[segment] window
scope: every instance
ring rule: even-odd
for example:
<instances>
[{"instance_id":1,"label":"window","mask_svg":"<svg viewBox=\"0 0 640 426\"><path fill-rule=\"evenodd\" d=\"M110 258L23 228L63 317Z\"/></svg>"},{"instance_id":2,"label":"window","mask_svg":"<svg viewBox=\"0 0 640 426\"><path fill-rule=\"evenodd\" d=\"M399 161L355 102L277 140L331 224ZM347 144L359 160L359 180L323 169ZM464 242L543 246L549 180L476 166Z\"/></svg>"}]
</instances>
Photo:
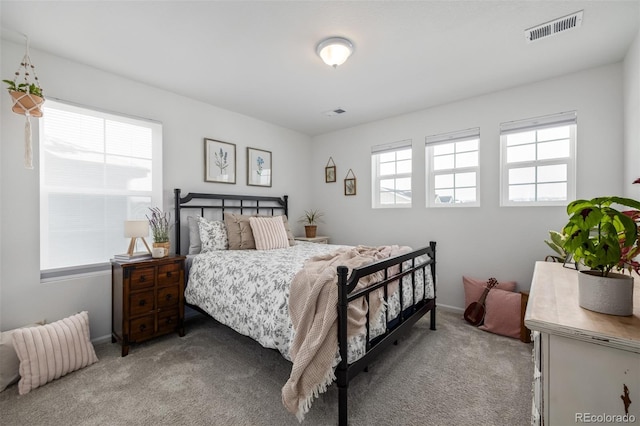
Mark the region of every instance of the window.
<instances>
[{"instance_id":1,"label":"window","mask_svg":"<svg viewBox=\"0 0 640 426\"><path fill-rule=\"evenodd\" d=\"M412 158L412 140L404 140L395 143L380 145L372 147L372 208L405 207L411 207L411 201L412 197L411 188Z\"/></svg>"},{"instance_id":2,"label":"window","mask_svg":"<svg viewBox=\"0 0 640 426\"><path fill-rule=\"evenodd\" d=\"M127 241L124 236L124 220L144 219L150 206L162 206L162 125L156 122L115 115L48 100L44 106L44 113L40 121L40 263L42 279L106 269L112 255L126 251Z\"/></svg>"},{"instance_id":3,"label":"window","mask_svg":"<svg viewBox=\"0 0 640 426\"><path fill-rule=\"evenodd\" d=\"M577 121L576 111L501 124L500 130L501 136L501 202L503 206L532 205L566 205L568 200L575 198L576 125Z\"/></svg>"},{"instance_id":4,"label":"window","mask_svg":"<svg viewBox=\"0 0 640 426\"><path fill-rule=\"evenodd\" d=\"M471 129L426 137L426 156L427 176L426 191L427 207L468 206L479 206L479 140L480 132L479 128Z\"/></svg>"}]
</instances>

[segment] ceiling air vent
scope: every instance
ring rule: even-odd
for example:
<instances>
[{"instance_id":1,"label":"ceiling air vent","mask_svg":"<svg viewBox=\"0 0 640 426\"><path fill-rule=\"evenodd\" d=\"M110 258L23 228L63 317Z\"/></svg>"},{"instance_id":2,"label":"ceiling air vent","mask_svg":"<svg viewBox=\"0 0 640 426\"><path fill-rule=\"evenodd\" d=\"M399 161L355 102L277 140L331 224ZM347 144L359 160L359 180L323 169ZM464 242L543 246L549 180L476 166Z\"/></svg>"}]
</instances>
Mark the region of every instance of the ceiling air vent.
<instances>
[{"instance_id":1,"label":"ceiling air vent","mask_svg":"<svg viewBox=\"0 0 640 426\"><path fill-rule=\"evenodd\" d=\"M525 30L525 38L529 43L558 34L581 26L583 15L583 11L579 11L574 13L534 27Z\"/></svg>"},{"instance_id":2,"label":"ceiling air vent","mask_svg":"<svg viewBox=\"0 0 640 426\"><path fill-rule=\"evenodd\" d=\"M341 108L337 108L337 109L326 111L323 113L324 115L332 117L333 116L337 116L342 114L346 112L346 111Z\"/></svg>"}]
</instances>

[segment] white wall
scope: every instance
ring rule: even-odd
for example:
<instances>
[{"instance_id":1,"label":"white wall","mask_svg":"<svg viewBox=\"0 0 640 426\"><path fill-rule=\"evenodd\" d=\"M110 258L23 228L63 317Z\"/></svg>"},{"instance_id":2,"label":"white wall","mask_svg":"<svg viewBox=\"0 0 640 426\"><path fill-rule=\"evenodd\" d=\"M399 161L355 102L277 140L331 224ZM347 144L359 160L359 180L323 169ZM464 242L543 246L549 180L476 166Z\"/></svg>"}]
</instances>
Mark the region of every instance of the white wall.
<instances>
[{"instance_id":1,"label":"white wall","mask_svg":"<svg viewBox=\"0 0 640 426\"><path fill-rule=\"evenodd\" d=\"M321 231L337 243L374 245L399 243L419 247L434 239L438 244L438 304L463 308L462 276L517 280L520 291L529 289L534 263L551 253L542 240L548 238L548 230L562 228L567 217L563 207L499 207L499 123L570 110L578 111L577 196L583 198L607 194L621 194L623 174L621 164L623 153L622 65L618 63L453 103L313 138L313 165L315 172L311 181L316 204L326 211L326 222ZM425 208L425 169L424 138L428 135L471 128L481 127L481 175L480 180L481 208ZM371 209L371 146L405 139L413 139L413 207L409 209ZM350 167L357 177L357 196L343 196L343 180ZM337 165L338 183L325 183L322 171L330 155Z\"/></svg>"},{"instance_id":2,"label":"white wall","mask_svg":"<svg viewBox=\"0 0 640 426\"><path fill-rule=\"evenodd\" d=\"M173 209L173 188L181 188L183 192L208 192L290 196L291 218L299 217L311 201L307 190L311 183L307 171L310 167L310 138L300 133L209 105L32 49L30 55L39 76L45 95L106 110L153 119L163 123L163 155L164 209ZM37 132L34 136L35 170L26 170L23 166L24 117L11 112L10 98L3 92L1 97L0 204L1 230L0 281L0 329L5 330L43 318L54 321L81 310L89 310L92 338L98 338L111 334L111 308L110 273L55 282L41 283L39 275L39 186ZM235 143L237 150L237 183L233 185L204 182L204 137ZM272 188L246 187L246 146L272 151L274 168ZM24 54L24 47L2 40L1 76L12 76ZM302 233L301 226L292 220L297 232ZM38 120L33 120L35 131Z\"/></svg>"},{"instance_id":3,"label":"white wall","mask_svg":"<svg viewBox=\"0 0 640 426\"><path fill-rule=\"evenodd\" d=\"M625 121L624 125L625 133L625 152L624 156L625 160L624 188L626 196L640 201L640 184L632 184L632 182L640 177L640 29L627 54L624 63L624 113Z\"/></svg>"}]
</instances>

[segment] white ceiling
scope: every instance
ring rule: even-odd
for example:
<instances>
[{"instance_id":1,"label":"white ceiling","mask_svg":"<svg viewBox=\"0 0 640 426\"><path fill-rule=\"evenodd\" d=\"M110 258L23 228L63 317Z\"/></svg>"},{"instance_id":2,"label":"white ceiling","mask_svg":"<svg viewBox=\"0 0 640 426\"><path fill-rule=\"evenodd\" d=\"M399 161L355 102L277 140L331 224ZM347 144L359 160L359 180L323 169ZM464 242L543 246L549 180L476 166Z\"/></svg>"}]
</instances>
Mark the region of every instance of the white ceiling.
<instances>
[{"instance_id":1,"label":"white ceiling","mask_svg":"<svg viewBox=\"0 0 640 426\"><path fill-rule=\"evenodd\" d=\"M28 35L31 47L301 132L312 136L457 100L622 60L638 31L640 19L640 0L614 1L224 1L0 1L2 38L23 42L11 29ZM584 9L583 27L529 44L525 42L524 29ZM355 52L345 64L332 70L314 53L317 42L329 36L345 36L354 42ZM323 112L340 107L348 112L336 117L326 117ZM46 90L46 74L39 77ZM37 56L31 56L37 66Z\"/></svg>"}]
</instances>

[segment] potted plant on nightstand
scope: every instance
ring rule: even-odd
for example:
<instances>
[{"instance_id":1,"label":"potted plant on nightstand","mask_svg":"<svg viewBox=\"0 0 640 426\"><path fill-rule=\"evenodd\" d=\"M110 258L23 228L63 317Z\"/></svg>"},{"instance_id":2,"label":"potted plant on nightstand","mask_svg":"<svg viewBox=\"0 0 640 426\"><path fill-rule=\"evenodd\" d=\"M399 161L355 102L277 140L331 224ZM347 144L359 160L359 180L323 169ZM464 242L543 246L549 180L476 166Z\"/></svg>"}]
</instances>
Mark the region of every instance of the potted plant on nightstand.
<instances>
[{"instance_id":1,"label":"potted plant on nightstand","mask_svg":"<svg viewBox=\"0 0 640 426\"><path fill-rule=\"evenodd\" d=\"M315 208L314 210L306 210L304 215L300 218L299 222L305 223L305 234L307 238L315 238L317 230L317 223L322 223L321 217L325 214Z\"/></svg>"},{"instance_id":2,"label":"potted plant on nightstand","mask_svg":"<svg viewBox=\"0 0 640 426\"><path fill-rule=\"evenodd\" d=\"M576 263L581 262L590 269L578 271L579 295L579 305L584 308L601 313L624 316L633 314L633 276L612 272L614 269L622 271L628 267L632 267L635 258L640 252L640 240L638 234L638 225L632 217L633 213L619 211L610 206L614 204L625 206L640 211L640 202L632 199L619 197L601 197L590 200L575 200L567 206L569 221L562 230L566 238L563 247Z\"/></svg>"},{"instance_id":3,"label":"potted plant on nightstand","mask_svg":"<svg viewBox=\"0 0 640 426\"><path fill-rule=\"evenodd\" d=\"M170 225L170 217L169 213L165 212L156 207L150 208L151 214L146 216L149 221L149 223L153 236L153 248L159 247L164 248L164 256L168 256L170 247L170 243L169 234L171 226Z\"/></svg>"}]
</instances>

